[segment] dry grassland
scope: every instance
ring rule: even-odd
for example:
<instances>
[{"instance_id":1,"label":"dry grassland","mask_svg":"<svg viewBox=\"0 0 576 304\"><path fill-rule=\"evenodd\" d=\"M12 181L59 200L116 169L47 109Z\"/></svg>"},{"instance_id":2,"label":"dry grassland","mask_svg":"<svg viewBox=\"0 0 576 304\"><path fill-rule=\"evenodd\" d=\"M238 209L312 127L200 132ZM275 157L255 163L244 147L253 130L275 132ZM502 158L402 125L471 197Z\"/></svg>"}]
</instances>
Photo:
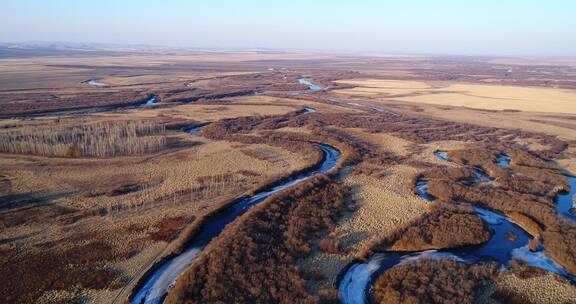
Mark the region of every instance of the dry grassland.
<instances>
[{"instance_id":1,"label":"dry grassland","mask_svg":"<svg viewBox=\"0 0 576 304\"><path fill-rule=\"evenodd\" d=\"M572 58L534 58L527 57L529 58L503 58L491 59L487 62L493 63L511 65L515 65L544 66L572 66L572 67L576 66L576 59Z\"/></svg>"},{"instance_id":2,"label":"dry grassland","mask_svg":"<svg viewBox=\"0 0 576 304\"><path fill-rule=\"evenodd\" d=\"M430 104L455 106L494 110L517 110L535 112L558 113L576 114L576 91L548 88L539 88L508 86L486 85L453 83L448 85L441 83L431 85L423 82L409 81L397 81L368 79L366 80L349 80L339 81L343 83L357 85L357 88L341 90L337 92L348 95L373 96L392 98L401 101Z\"/></svg>"},{"instance_id":3,"label":"dry grassland","mask_svg":"<svg viewBox=\"0 0 576 304\"><path fill-rule=\"evenodd\" d=\"M336 82L340 83L353 85L358 87L350 89L337 90L336 93L340 93L352 95L395 95L410 94L418 91L419 90L425 90L432 89L433 87L423 82L413 81L391 80L367 79L356 79L352 80L341 80Z\"/></svg>"},{"instance_id":4,"label":"dry grassland","mask_svg":"<svg viewBox=\"0 0 576 304\"><path fill-rule=\"evenodd\" d=\"M44 159L39 157L30 157L22 158L15 164L13 157L1 157L0 167L4 176L8 176L11 182L13 195L30 193L32 188L37 193L64 193L72 191L95 192L109 191L118 186L118 182L143 184L151 186L146 190L120 196L104 197L72 197L61 200L61 204L71 208L105 207L148 196L152 199L178 191L185 190L197 183L196 179L205 176L225 174L248 170L257 176L265 175L269 177L293 170L307 162L304 158L278 148L257 145L241 148L236 144L217 142L207 142L196 147L170 153L147 157L121 157L113 159L93 160ZM241 151L253 150L258 154L266 154L270 160L256 159ZM255 180L249 175L239 181L251 181L236 191L242 191L252 186L259 178ZM48 165L52 170L44 170Z\"/></svg>"},{"instance_id":5,"label":"dry grassland","mask_svg":"<svg viewBox=\"0 0 576 304\"><path fill-rule=\"evenodd\" d=\"M83 88L90 87L80 82L90 79L100 79L105 83L117 86L124 85L139 85L180 81L190 81L215 76L249 73L259 71L263 67L251 67L247 64L236 71L230 71L229 67L224 68L227 64L263 60L309 59L309 60L330 58L334 56L323 54L287 53L281 54L265 54L254 52L233 52L205 54L191 54L186 52L181 54L165 54L116 56L60 57L49 57L18 59L11 58L5 59L0 59L0 90L7 89L71 88ZM218 71L195 71L191 68L183 69L182 66L191 66L195 64L204 65L210 64L218 67L222 74ZM112 77L110 71L120 71L120 77L117 72Z\"/></svg>"},{"instance_id":6,"label":"dry grassland","mask_svg":"<svg viewBox=\"0 0 576 304\"><path fill-rule=\"evenodd\" d=\"M407 107L402 107L402 111L410 113L416 114L416 111L409 111L413 106L417 111L417 115L423 115L438 119L473 124L488 127L493 127L509 129L518 129L532 132L543 133L563 138L569 140L576 140L576 126L573 122L576 116L572 115L551 115L544 113L522 112L496 111L488 111L484 110L440 105L424 104L418 104L406 102L404 103L393 102L392 105L397 107L403 105L407 105Z\"/></svg>"},{"instance_id":7,"label":"dry grassland","mask_svg":"<svg viewBox=\"0 0 576 304\"><path fill-rule=\"evenodd\" d=\"M576 147L573 145L567 149L566 154L572 156L563 159L555 160L558 165L558 166L574 176L576 176Z\"/></svg>"},{"instance_id":8,"label":"dry grassland","mask_svg":"<svg viewBox=\"0 0 576 304\"><path fill-rule=\"evenodd\" d=\"M414 145L413 143L404 139L385 133L369 133L361 129L350 128L346 130L357 136L361 139L367 142L377 145L381 150L388 151L400 156L407 156L412 152L411 149Z\"/></svg>"},{"instance_id":9,"label":"dry grassland","mask_svg":"<svg viewBox=\"0 0 576 304\"><path fill-rule=\"evenodd\" d=\"M315 159L308 155L301 155L268 145L251 145L210 140L174 131L168 136L179 143L180 148L171 148L158 153L140 156L121 156L107 159L89 158L68 159L4 154L0 157L0 170L3 200L8 204L0 214L1 238L0 250L15 263L39 260L47 254L56 255L50 259L68 259L59 255L95 243L111 247L106 256L100 254L84 263L89 269L111 269L118 273L118 285L140 275L165 250L167 243L177 231L221 202L260 186L267 181L310 166ZM118 290L82 288L53 290L39 285L35 289L40 298L32 297L36 303L57 303L82 296L94 303L108 303ZM26 277L35 273L15 273L17 280L24 283ZM64 271L54 266L53 270L45 269L46 278L55 271ZM119 119L102 115L100 121ZM43 120L32 122L40 128ZM287 106L282 113L293 109ZM78 272L69 272L76 277Z\"/></svg>"},{"instance_id":10,"label":"dry grassland","mask_svg":"<svg viewBox=\"0 0 576 304\"><path fill-rule=\"evenodd\" d=\"M513 274L508 274L496 281L496 285L498 288L514 290L516 292L528 298L533 304L564 303L573 303L574 299L576 299L576 288L566 281L561 281L556 278L554 274L549 273L542 276L537 276L529 278L520 278Z\"/></svg>"},{"instance_id":11,"label":"dry grassland","mask_svg":"<svg viewBox=\"0 0 576 304\"><path fill-rule=\"evenodd\" d=\"M185 104L163 109L140 109L128 111L120 115L142 119L158 117L169 117L172 119L179 119L203 122L211 122L223 119L245 116L260 116L285 114L294 111L296 108L289 106L278 106L272 105L268 106L256 105L240 105L228 104L216 105L194 104ZM105 117L112 116L120 116L116 113L103 113L98 115Z\"/></svg>"}]
</instances>

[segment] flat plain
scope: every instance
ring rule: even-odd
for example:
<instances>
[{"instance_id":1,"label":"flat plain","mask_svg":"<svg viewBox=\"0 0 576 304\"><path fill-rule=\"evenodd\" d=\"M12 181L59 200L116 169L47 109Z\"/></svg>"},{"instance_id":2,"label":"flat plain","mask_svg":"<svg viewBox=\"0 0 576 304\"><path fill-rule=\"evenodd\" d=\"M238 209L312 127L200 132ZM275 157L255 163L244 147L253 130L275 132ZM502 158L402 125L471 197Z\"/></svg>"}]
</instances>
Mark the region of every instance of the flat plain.
<instances>
[{"instance_id":1,"label":"flat plain","mask_svg":"<svg viewBox=\"0 0 576 304\"><path fill-rule=\"evenodd\" d=\"M555 195L570 189L563 174L576 174L576 75L572 61L548 59L537 65L526 59L428 57L422 56L344 56L326 53L184 50L126 51L116 56L99 55L97 50L89 54L0 58L0 137L4 142L0 156L0 297L7 303L127 303L161 262L181 253L201 230L202 224L241 198L274 186L299 172L310 171L324 159L314 144L324 143L340 151L340 159L332 172L311 177L268 198L231 222L186 269L167 294L166 303L226 301L229 296L248 303L297 299L307 303L344 301L337 285L351 264L368 259L375 252L388 252L404 234L427 230L432 238L410 245L441 250L474 244L477 239L458 239L459 216L481 219L456 201L506 214L522 214L523 225L537 225L541 234L532 236L561 268L576 276L576 226L556 213ZM477 278L454 270L464 282L457 293L466 301L505 303L515 300L533 303L570 302L576 289L568 277L517 262L493 272L488 261L476 261ZM430 203L416 192L416 182L425 177L437 199ZM473 167L481 167L493 179L479 185L474 182ZM504 152L513 158L508 169L496 167L497 157ZM298 81L304 77L322 89L313 90ZM386 276L401 276L401 267L385 271ZM447 151L451 162L436 157L436 151ZM408 288L398 285L397 296L405 297ZM448 219L454 229L438 229ZM430 271L437 266L424 264L417 266ZM232 286L253 286L243 292ZM444 301L454 300L446 293Z\"/></svg>"}]
</instances>

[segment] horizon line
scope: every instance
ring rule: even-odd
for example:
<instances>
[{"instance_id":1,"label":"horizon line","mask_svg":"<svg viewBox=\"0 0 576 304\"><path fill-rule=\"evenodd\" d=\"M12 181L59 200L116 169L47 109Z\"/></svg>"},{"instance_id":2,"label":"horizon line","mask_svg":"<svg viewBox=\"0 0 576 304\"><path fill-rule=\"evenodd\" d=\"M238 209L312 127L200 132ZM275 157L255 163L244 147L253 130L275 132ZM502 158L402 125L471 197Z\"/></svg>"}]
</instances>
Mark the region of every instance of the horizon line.
<instances>
[{"instance_id":1,"label":"horizon line","mask_svg":"<svg viewBox=\"0 0 576 304\"><path fill-rule=\"evenodd\" d=\"M191 46L145 43L120 43L114 42L80 41L43 40L24 40L20 41L0 41L0 46L14 44L62 44L66 47L72 47L72 45L82 45L91 46L94 48L126 48L128 47L143 50L147 48L153 49L192 50L210 50L233 51L256 51L260 50L265 51L300 52L323 53L346 55L355 55L365 57L381 55L436 57L448 57L453 56L457 57L496 58L553 58L576 59L576 54L572 55L546 54L497 54L467 53L433 52L429 53L423 52L413 52L397 50L393 51L377 50L358 50L330 49L277 47L252 47L254 46L236 47L202 46Z\"/></svg>"}]
</instances>

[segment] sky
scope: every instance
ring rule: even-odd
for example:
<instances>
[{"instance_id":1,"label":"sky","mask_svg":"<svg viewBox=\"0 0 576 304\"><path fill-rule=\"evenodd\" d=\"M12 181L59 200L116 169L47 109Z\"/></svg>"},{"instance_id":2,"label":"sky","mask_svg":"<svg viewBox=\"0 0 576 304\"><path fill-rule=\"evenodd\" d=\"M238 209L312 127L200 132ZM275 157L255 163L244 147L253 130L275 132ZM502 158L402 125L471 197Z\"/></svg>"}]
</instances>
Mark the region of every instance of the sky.
<instances>
[{"instance_id":1,"label":"sky","mask_svg":"<svg viewBox=\"0 0 576 304\"><path fill-rule=\"evenodd\" d=\"M188 0L91 0L0 0L0 42L49 41L72 42L86 42L190 47L295 49L358 52L485 55L576 56L576 1L570 0L398 0L394 1L380 0L331 0Z\"/></svg>"}]
</instances>

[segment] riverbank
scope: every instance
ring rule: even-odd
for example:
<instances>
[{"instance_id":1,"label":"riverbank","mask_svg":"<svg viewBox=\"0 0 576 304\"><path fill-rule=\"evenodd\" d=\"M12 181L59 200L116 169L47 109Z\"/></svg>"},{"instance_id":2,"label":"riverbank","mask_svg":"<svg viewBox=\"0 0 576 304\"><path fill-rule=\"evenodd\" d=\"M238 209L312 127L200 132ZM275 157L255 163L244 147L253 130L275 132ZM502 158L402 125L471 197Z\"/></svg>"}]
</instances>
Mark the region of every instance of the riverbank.
<instances>
[{"instance_id":1,"label":"riverbank","mask_svg":"<svg viewBox=\"0 0 576 304\"><path fill-rule=\"evenodd\" d=\"M254 190L251 196L236 199L227 203L217 210L200 218L198 223L194 223L192 227L183 238L190 241L177 241L176 252L172 252L158 263L144 276L143 281L135 286L134 296L130 298L133 303L157 303L172 284L199 254L208 243L222 231L227 224L233 221L247 210L247 208L264 200L274 194L298 183L317 173L325 173L333 169L339 162L340 153L335 149L325 145L316 144L316 147L323 151L323 156L315 165L302 171L297 172L269 184L260 189Z\"/></svg>"},{"instance_id":2,"label":"riverbank","mask_svg":"<svg viewBox=\"0 0 576 304\"><path fill-rule=\"evenodd\" d=\"M475 206L476 213L488 224L495 233L488 242L475 246L469 246L458 249L446 249L437 251L417 251L407 254L392 252L371 254L367 262L355 262L339 278L339 289L343 303L368 303L373 296L378 301L389 301L393 299L402 301L412 298L427 302L432 300L429 292L422 292L421 288L411 290L392 282L402 282L402 276L406 276L404 268L416 267L417 271L424 271L419 276L421 281L415 285L424 284L428 289L432 284L434 292L446 287L445 283L439 282L433 273L445 271L445 267L458 269L462 263L473 263L483 260L487 255L494 260L487 264L474 266L482 270L472 272L460 271L457 275L460 280L470 281L463 290L466 301L473 301L476 289L480 288L477 281L496 278L494 270L488 270L499 265L507 266L511 258L518 259L532 267L540 268L565 276L570 280L575 280L574 276L550 259L542 247L533 253L527 250L529 238L527 233L504 216ZM457 162L469 165L475 165L482 160L469 161L466 157L466 150L454 151L447 153L438 150L433 153L442 161L453 162L452 157L458 157ZM469 186L482 187L483 182L490 182L493 178L479 171L478 167L473 167L476 177L474 183L468 181L464 183ZM422 185L416 184L418 194L427 200L436 200L428 192L428 180L420 179ZM514 152L514 156L522 160L512 158L515 164L514 170L520 170L519 164L530 164L530 157ZM435 300L449 301L452 295L443 290L433 296ZM508 169L509 158L503 159L501 152L497 162L503 169ZM386 243L375 247L396 245L396 236L386 237ZM512 213L516 219L523 219L523 214ZM444 265L437 269L437 263L452 263L452 266ZM528 225L531 230L535 230L538 226ZM490 172L497 170L493 165ZM462 287L448 287L451 290ZM479 158L489 158L489 154ZM433 275L425 279L421 276ZM540 170L550 169L546 166ZM536 237L541 235L537 230ZM416 227L407 227L408 230ZM522 224L528 224L523 220Z\"/></svg>"}]
</instances>

